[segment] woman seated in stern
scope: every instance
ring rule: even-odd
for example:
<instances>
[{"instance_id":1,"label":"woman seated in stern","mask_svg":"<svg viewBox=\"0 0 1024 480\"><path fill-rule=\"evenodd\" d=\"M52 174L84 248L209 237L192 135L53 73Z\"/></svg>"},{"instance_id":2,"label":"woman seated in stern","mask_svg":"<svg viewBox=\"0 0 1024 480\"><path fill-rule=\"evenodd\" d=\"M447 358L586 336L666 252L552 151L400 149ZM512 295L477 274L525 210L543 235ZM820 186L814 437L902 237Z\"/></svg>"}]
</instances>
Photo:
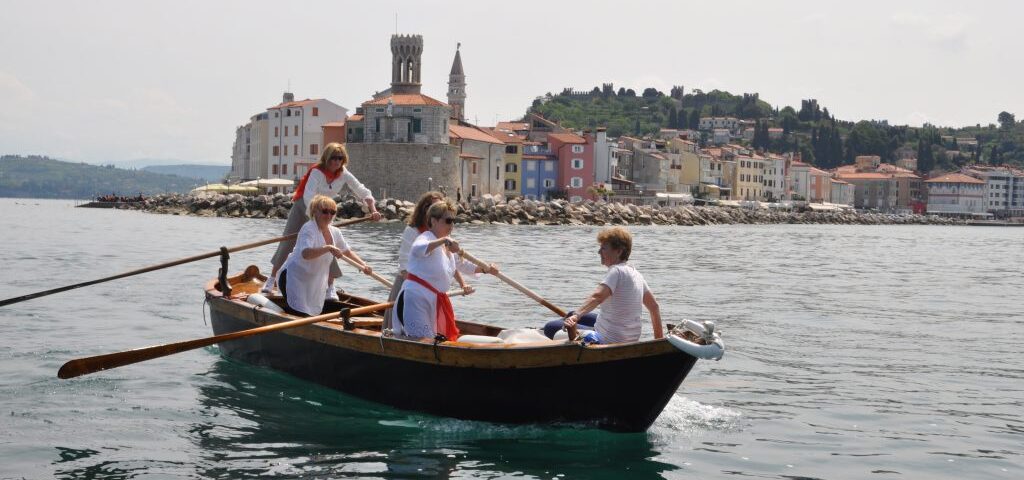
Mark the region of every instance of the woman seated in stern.
<instances>
[{"instance_id":1,"label":"woman seated in stern","mask_svg":"<svg viewBox=\"0 0 1024 480\"><path fill-rule=\"evenodd\" d=\"M577 326L583 327L588 330L594 329L583 337L589 343L602 343L607 344L639 341L642 329L642 305L649 311L655 338L663 338L663 332L659 305L643 277L635 268L627 263L631 252L632 242L631 234L623 227L612 227L599 232L597 240L600 245L599 252L602 265L608 267L608 272L596 289L577 310L572 312L564 319L553 320L545 325L544 332L550 338L565 327L569 332L570 339L578 338ZM602 307L599 315L592 313L598 306Z\"/></svg>"},{"instance_id":2,"label":"woman seated in stern","mask_svg":"<svg viewBox=\"0 0 1024 480\"><path fill-rule=\"evenodd\" d=\"M420 234L428 231L428 217L427 212L431 205L442 201L446 197L441 192L431 191L423 194L418 201L401 236L398 258L399 271L396 273L388 299L388 303L395 301L406 278L410 252L413 244ZM384 329L393 328L394 320L394 309L386 309L384 316ZM460 285L464 284L460 274L456 271L456 278Z\"/></svg>"},{"instance_id":3,"label":"woman seated in stern","mask_svg":"<svg viewBox=\"0 0 1024 480\"><path fill-rule=\"evenodd\" d=\"M363 272L368 274L373 270L349 247L340 230L330 224L337 213L337 206L332 198L322 195L317 195L310 200L308 215L310 219L299 230L295 246L282 267L277 280L280 290L286 299L286 311L294 315L305 316L319 315L323 311L329 283L332 279L331 268L337 258L348 257L360 264Z\"/></svg>"},{"instance_id":4,"label":"woman seated in stern","mask_svg":"<svg viewBox=\"0 0 1024 480\"><path fill-rule=\"evenodd\" d=\"M434 339L439 334L450 340L456 340L459 335L452 306L446 291L454 278L458 278L461 287L466 294L473 293L473 287L466 285L456 273L460 271L478 277L480 273L493 273L499 271L493 263L486 271L456 256L460 248L458 242L450 236L454 228L456 209L451 200L445 199L430 206L426 213L428 230L419 235L413 243L409 257L406 280L402 287L395 308L395 321L392 327L396 336Z\"/></svg>"}]
</instances>

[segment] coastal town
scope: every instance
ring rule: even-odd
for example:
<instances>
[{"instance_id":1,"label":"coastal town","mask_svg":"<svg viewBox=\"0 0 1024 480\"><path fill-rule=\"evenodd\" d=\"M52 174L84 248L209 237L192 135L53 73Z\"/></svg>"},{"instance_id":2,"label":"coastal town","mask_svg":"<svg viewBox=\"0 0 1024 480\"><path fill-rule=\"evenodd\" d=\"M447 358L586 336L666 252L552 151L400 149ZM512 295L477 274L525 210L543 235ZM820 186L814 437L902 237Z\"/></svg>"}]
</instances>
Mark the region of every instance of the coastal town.
<instances>
[{"instance_id":1,"label":"coastal town","mask_svg":"<svg viewBox=\"0 0 1024 480\"><path fill-rule=\"evenodd\" d=\"M296 100L294 93L285 92L280 103L265 108L236 129L229 183L256 185L270 192L287 192L318 161L323 146L334 141L345 144L351 157L349 167L378 198L413 199L426 190L438 190L461 201L482 198L537 200L565 199L572 203L593 200L639 205L671 206L695 203L760 209L855 210L895 214L920 214L971 219L1006 219L1024 216L1024 170L1003 165L969 164L954 172L920 172L913 150L905 152L893 163L883 163L878 155L858 155L851 164L824 170L802 160L799 152L773 153L752 147L760 130L770 139L782 136L785 129L754 120L723 116L701 117L697 129L661 129L654 135L609 137L604 126L576 131L535 113L491 126L474 125L465 118L468 85L461 54L457 47L449 74L446 102L422 94L421 61L423 38L417 34L391 36L392 69L390 88L375 93L353 111L325 98ZM952 138L962 151L978 147L973 139ZM597 93L567 91L573 96ZM609 83L602 90L614 90Z\"/></svg>"}]
</instances>

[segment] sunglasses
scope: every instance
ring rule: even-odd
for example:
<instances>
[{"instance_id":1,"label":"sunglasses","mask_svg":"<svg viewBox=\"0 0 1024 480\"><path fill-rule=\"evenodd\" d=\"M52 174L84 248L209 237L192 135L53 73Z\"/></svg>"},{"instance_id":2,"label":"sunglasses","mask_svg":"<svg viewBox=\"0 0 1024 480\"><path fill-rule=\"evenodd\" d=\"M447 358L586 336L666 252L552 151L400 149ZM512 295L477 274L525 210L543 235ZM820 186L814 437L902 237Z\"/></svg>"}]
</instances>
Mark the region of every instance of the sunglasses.
<instances>
[{"instance_id":1,"label":"sunglasses","mask_svg":"<svg viewBox=\"0 0 1024 480\"><path fill-rule=\"evenodd\" d=\"M346 159L345 157L341 156L333 156L328 158L331 161L345 161Z\"/></svg>"},{"instance_id":2,"label":"sunglasses","mask_svg":"<svg viewBox=\"0 0 1024 480\"><path fill-rule=\"evenodd\" d=\"M336 215L337 211L338 210L332 209L323 208L319 210L322 214L329 215Z\"/></svg>"}]
</instances>

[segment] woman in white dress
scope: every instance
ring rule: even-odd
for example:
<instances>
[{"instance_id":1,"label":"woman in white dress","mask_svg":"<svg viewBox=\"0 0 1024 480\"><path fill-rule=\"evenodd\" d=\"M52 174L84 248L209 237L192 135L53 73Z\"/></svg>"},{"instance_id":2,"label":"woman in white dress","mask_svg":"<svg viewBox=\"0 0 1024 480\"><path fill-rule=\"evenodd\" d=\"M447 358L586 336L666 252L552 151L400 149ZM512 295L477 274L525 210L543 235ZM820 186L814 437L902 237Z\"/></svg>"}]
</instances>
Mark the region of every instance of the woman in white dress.
<instances>
[{"instance_id":1,"label":"woman in white dress","mask_svg":"<svg viewBox=\"0 0 1024 480\"><path fill-rule=\"evenodd\" d=\"M317 195L311 199L308 214L310 219L300 228L295 247L285 262L279 274L278 283L286 301L286 310L290 313L301 316L310 316L322 314L327 292L331 265L336 263L336 259L345 256L354 260L360 265L363 272L368 274L373 270L349 247L340 230L330 224L337 212L336 203L329 196Z\"/></svg>"},{"instance_id":2,"label":"woman in white dress","mask_svg":"<svg viewBox=\"0 0 1024 480\"><path fill-rule=\"evenodd\" d=\"M401 236L401 241L398 254L399 271L396 273L388 299L388 303L395 301L406 278L409 256L413 243L419 235L428 230L428 219L427 212L430 206L445 199L444 194L436 191L430 191L423 194L418 201ZM386 309L384 316L384 329L391 329L394 322L394 309ZM464 282L459 280L460 285Z\"/></svg>"},{"instance_id":3,"label":"woman in white dress","mask_svg":"<svg viewBox=\"0 0 1024 480\"><path fill-rule=\"evenodd\" d=\"M337 143L330 143L324 147L319 163L308 171L299 184L293 195L293 204L290 210L283 235L295 234L307 221L307 207L315 196L322 195L332 198L340 194L343 187L348 186L355 196L365 203L374 222L382 217L376 209L372 193L349 171L345 168L348 162L348 155L344 145ZM272 272L263 288L263 293L270 294L274 286L273 279L277 278L280 269L295 246L295 240L281 241L272 259ZM331 274L325 292L328 298L337 299L337 293L333 287L334 279L341 275L341 270L336 261L330 261Z\"/></svg>"},{"instance_id":4,"label":"woman in white dress","mask_svg":"<svg viewBox=\"0 0 1024 480\"><path fill-rule=\"evenodd\" d=\"M411 247L407 269L407 277L396 303L396 320L392 326L396 336L420 338L434 338L439 334L450 340L456 340L459 334L450 300L446 292L453 279L458 278L461 286L467 294L472 292L472 288L464 283L460 277L456 277L456 271L478 277L480 273L498 272L497 266L491 263L486 271L468 261L460 259L456 254L460 251L459 243L451 237L454 226L456 209L449 199L431 205L427 212L429 229L418 236Z\"/></svg>"}]
</instances>

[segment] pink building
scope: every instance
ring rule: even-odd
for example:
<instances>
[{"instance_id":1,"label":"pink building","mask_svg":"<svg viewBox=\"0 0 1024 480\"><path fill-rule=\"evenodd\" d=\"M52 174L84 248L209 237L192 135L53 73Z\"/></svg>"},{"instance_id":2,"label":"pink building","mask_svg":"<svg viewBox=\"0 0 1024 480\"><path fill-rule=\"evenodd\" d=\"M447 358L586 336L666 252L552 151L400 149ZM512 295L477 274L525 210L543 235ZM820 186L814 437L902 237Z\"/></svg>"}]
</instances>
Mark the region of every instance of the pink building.
<instances>
[{"instance_id":1,"label":"pink building","mask_svg":"<svg viewBox=\"0 0 1024 480\"><path fill-rule=\"evenodd\" d=\"M570 133L548 133L547 138L549 149L558 160L558 188L567 188L567 194L570 201L580 201L584 198L594 200L595 196L586 190L592 186L594 177L594 138L590 135L586 138Z\"/></svg>"}]
</instances>

